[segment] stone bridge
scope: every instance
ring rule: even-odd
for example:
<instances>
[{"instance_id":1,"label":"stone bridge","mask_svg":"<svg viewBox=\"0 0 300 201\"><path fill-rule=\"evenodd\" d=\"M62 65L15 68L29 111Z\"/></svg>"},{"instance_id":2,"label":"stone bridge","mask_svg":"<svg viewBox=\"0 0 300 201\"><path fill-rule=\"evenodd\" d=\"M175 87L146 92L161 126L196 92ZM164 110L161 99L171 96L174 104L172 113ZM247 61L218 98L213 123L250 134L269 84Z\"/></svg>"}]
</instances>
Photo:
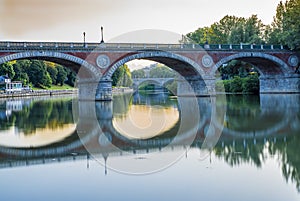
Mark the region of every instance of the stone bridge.
<instances>
[{"instance_id":1,"label":"stone bridge","mask_svg":"<svg viewBox=\"0 0 300 201\"><path fill-rule=\"evenodd\" d=\"M215 94L215 81L218 68L232 60L241 60L253 64L260 73L260 93L300 93L300 87L299 74L295 73L299 65L299 53L284 49L283 46L267 45L210 45L180 44L149 44L85 43L33 42L0 42L0 64L13 60L24 59L40 59L55 62L63 65L75 71L78 75L79 98L83 100L112 100L112 76L116 69L127 62L137 59L143 59L155 61L166 65L179 73L185 79L178 84L178 96L190 95L201 96L207 96Z\"/></svg>"},{"instance_id":2,"label":"stone bridge","mask_svg":"<svg viewBox=\"0 0 300 201\"><path fill-rule=\"evenodd\" d=\"M171 82L175 80L175 78L152 78L148 77L150 78L135 78L131 79L133 80L133 87L136 91L140 85L144 83L153 84L161 86L165 86L166 84Z\"/></svg>"}]
</instances>

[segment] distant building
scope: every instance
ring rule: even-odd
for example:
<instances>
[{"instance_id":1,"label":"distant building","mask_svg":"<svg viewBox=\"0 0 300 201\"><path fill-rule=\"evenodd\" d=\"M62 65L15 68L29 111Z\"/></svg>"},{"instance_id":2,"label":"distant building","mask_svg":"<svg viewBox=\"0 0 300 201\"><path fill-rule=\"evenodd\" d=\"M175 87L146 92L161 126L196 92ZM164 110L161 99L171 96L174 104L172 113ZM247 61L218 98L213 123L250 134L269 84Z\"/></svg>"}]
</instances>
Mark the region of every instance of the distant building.
<instances>
[{"instance_id":1,"label":"distant building","mask_svg":"<svg viewBox=\"0 0 300 201\"><path fill-rule=\"evenodd\" d=\"M22 83L23 82L18 81L12 82L10 78L8 76L4 75L3 75L1 76L0 77L0 88L6 89L5 90L5 91L10 93L17 92L21 92L23 88Z\"/></svg>"},{"instance_id":2,"label":"distant building","mask_svg":"<svg viewBox=\"0 0 300 201\"><path fill-rule=\"evenodd\" d=\"M1 76L0 77L0 84L4 84L3 85L11 82L11 80L8 76L4 75L3 75Z\"/></svg>"}]
</instances>

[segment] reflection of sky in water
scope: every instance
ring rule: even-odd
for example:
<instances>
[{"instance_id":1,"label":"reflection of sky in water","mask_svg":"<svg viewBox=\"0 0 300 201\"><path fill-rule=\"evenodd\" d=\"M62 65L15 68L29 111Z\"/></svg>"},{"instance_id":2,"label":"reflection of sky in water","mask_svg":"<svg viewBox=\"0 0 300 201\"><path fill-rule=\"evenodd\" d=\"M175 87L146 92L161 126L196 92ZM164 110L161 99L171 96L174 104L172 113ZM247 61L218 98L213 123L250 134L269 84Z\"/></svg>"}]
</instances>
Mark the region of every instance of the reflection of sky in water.
<instances>
[{"instance_id":1,"label":"reflection of sky in water","mask_svg":"<svg viewBox=\"0 0 300 201\"><path fill-rule=\"evenodd\" d=\"M118 151L117 153L109 152L99 153L99 159L104 165L105 156L107 167L111 167L131 170L152 165L161 166L162 162L169 161L169 167L154 174L137 176L133 176L117 173L109 169L105 176L105 168L91 158L87 160L87 153L77 155L72 153L80 150L73 150L65 156L59 155L48 158L46 164L34 166L35 162L42 164L45 159L41 157L37 159L29 159L28 164L23 157L15 158L17 166L23 163L22 167L9 166L9 159L3 158L1 164L8 169L0 169L0 181L1 191L0 200L100 200L220 200L237 201L270 200L279 201L284 200L295 201L300 199L300 195L296 186L299 179L299 167L300 162L297 150L299 146L299 111L298 96L261 96L259 100L244 103L250 98L239 99L235 97L229 102L230 106L228 116L230 130L222 135L219 142L205 160L200 160L200 144L194 143L190 149L182 144L165 150L156 147L152 150L158 155L152 158L152 152L138 152L142 150L130 150L131 155ZM160 107L141 105L131 105L129 109L121 107L126 115L114 115L114 124L115 128L125 122L134 120L136 125L143 129L149 127L155 118L155 109L170 117L174 117L170 122L170 126L177 121L178 109L171 107ZM253 135L227 135L233 131L237 131L248 124L255 125L255 116L260 118L263 124L261 128L270 128L270 135L259 136L257 132ZM283 129L274 129L280 119L285 119ZM177 161L172 160L178 155L184 156ZM287 171L282 170L284 166L288 167ZM279 120L273 116L280 116L282 114ZM72 161L63 162L67 158Z\"/></svg>"},{"instance_id":2,"label":"reflection of sky in water","mask_svg":"<svg viewBox=\"0 0 300 201\"><path fill-rule=\"evenodd\" d=\"M168 169L155 174L140 176L133 176L120 174L109 170L107 175L104 174L104 167L92 160L88 162L86 160L36 166L7 169L0 171L1 200L70 200L74 201L81 200L172 200L176 201L189 200L205 200L242 201L265 200L280 201L285 200L294 201L299 200L299 195L294 186L283 179L278 165L276 156L269 157L260 169L250 164L242 164L237 167L231 167L222 160L217 158L212 153L211 160L208 158L200 162L198 158L199 154L199 149L192 149L187 153L187 158L183 158ZM136 159L133 157L127 159L125 165ZM109 157L108 164L112 160L117 160ZM87 162L90 165L87 170Z\"/></svg>"},{"instance_id":3,"label":"reflection of sky in water","mask_svg":"<svg viewBox=\"0 0 300 201\"><path fill-rule=\"evenodd\" d=\"M171 107L147 106L143 105L131 105L128 112L125 116L119 116L121 117L115 116L113 119L113 125L116 130L122 135L130 139L148 139L160 135L174 127L174 126L179 120L179 113L177 108Z\"/></svg>"},{"instance_id":4,"label":"reflection of sky in water","mask_svg":"<svg viewBox=\"0 0 300 201\"><path fill-rule=\"evenodd\" d=\"M61 141L74 133L76 126L73 122L71 109L72 97L63 97L42 97L20 98L4 99L0 100L0 146L21 148L30 147L37 147L49 145Z\"/></svg>"},{"instance_id":5,"label":"reflection of sky in water","mask_svg":"<svg viewBox=\"0 0 300 201\"><path fill-rule=\"evenodd\" d=\"M0 146L11 147L19 147L17 148L25 147L38 147L48 145L53 143L58 142L73 134L76 128L76 124L65 124L61 126L56 128L37 128L35 133L33 134L25 134L21 131L20 133L16 127L12 127L8 130L2 131L0 131Z\"/></svg>"}]
</instances>

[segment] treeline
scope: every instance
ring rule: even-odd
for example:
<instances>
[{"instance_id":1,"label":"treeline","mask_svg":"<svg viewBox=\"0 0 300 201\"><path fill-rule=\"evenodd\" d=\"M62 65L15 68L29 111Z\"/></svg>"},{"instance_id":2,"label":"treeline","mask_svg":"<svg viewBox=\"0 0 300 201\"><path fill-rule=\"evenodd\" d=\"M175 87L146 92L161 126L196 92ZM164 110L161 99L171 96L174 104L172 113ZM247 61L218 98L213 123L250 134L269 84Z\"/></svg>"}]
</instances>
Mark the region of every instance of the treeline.
<instances>
[{"instance_id":1,"label":"treeline","mask_svg":"<svg viewBox=\"0 0 300 201\"><path fill-rule=\"evenodd\" d=\"M233 79L220 81L220 80L216 82L216 91L218 92L222 92L241 93L245 93L258 94L259 92L259 78L257 74L253 74L246 77L242 78L238 76L235 76Z\"/></svg>"},{"instance_id":2,"label":"treeline","mask_svg":"<svg viewBox=\"0 0 300 201\"><path fill-rule=\"evenodd\" d=\"M273 22L269 25L265 25L255 14L248 18L232 16L227 15L218 22L213 23L212 26L200 28L186 35L195 42L201 44L209 43L210 44L262 44L285 45L294 50L300 50L300 4L300 0L289 0L284 3L282 1L277 5L276 14L273 19Z\"/></svg>"},{"instance_id":3,"label":"treeline","mask_svg":"<svg viewBox=\"0 0 300 201\"><path fill-rule=\"evenodd\" d=\"M69 69L61 65L51 62L39 60L17 60L13 61L7 62L0 65L0 75L8 75L12 81L21 81L25 85L31 85L35 87L44 88L50 87L52 85L61 85L61 86L65 83L71 86L74 86L76 78L76 74Z\"/></svg>"},{"instance_id":4,"label":"treeline","mask_svg":"<svg viewBox=\"0 0 300 201\"><path fill-rule=\"evenodd\" d=\"M135 78L145 78L149 76L151 78L175 78L178 74L177 72L166 66L162 64L158 63L156 65L149 69L149 73L150 74L146 75L145 69L140 69L132 71L132 77ZM177 94L177 83L174 79L174 81L167 83L164 87L169 90L169 92L175 95ZM138 88L142 89L146 89L145 90L149 89L152 90L156 88L153 86L149 86L143 85Z\"/></svg>"},{"instance_id":5,"label":"treeline","mask_svg":"<svg viewBox=\"0 0 300 201\"><path fill-rule=\"evenodd\" d=\"M47 128L52 129L63 128L65 124L72 124L74 121L71 113L72 109L72 100L68 98L67 99L63 99L43 101L35 101L31 104L25 106L25 108L21 111L14 111L10 117L11 118L0 118L0 129L5 130L9 129L13 126L17 127L21 131L26 135L31 135L35 133L38 128ZM6 110L6 106L2 104L0 107L4 107Z\"/></svg>"},{"instance_id":6,"label":"treeline","mask_svg":"<svg viewBox=\"0 0 300 201\"><path fill-rule=\"evenodd\" d=\"M170 78L174 77L179 73L177 73L173 70L166 66L162 64L156 63L154 68L149 69L149 75L146 75L145 69L140 69L132 71L132 73L131 73L133 78L144 78L148 76L151 78Z\"/></svg>"},{"instance_id":7,"label":"treeline","mask_svg":"<svg viewBox=\"0 0 300 201\"><path fill-rule=\"evenodd\" d=\"M133 81L132 80L131 76L132 76L130 71L127 65L125 64L121 66L114 72L114 73L112 77L112 86L117 87L128 87L132 86Z\"/></svg>"}]
</instances>

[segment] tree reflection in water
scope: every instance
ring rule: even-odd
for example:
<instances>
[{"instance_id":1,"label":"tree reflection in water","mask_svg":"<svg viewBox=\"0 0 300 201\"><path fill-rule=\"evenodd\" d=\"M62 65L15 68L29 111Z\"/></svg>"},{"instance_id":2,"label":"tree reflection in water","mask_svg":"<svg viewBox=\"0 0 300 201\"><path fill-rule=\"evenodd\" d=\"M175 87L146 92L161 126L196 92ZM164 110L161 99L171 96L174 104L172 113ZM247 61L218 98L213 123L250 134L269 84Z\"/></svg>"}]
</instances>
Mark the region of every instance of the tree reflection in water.
<instances>
[{"instance_id":1,"label":"tree reflection in water","mask_svg":"<svg viewBox=\"0 0 300 201\"><path fill-rule=\"evenodd\" d=\"M73 123L72 108L72 97L67 97L69 98L65 98L42 100L27 99L19 100L16 104L20 105L18 109L6 106L12 104L10 103L17 100L5 100L0 103L1 107L0 108L1 113L7 115L2 115L2 118L0 118L0 130L7 130L14 125L18 130L22 132L26 135L33 135L37 129L42 128L52 129L61 128L66 124Z\"/></svg>"},{"instance_id":2,"label":"tree reflection in water","mask_svg":"<svg viewBox=\"0 0 300 201\"><path fill-rule=\"evenodd\" d=\"M239 166L243 164L253 165L260 169L264 165L269 158L278 158L282 173L285 179L295 184L300 193L300 157L299 153L300 137L300 95L262 95L260 96L228 96L226 105L227 109L226 118L222 135L217 145L213 148L212 152L220 159L224 161L233 167ZM0 118L0 129L4 130L14 125L28 135L33 134L37 128L45 127L54 129L68 123L73 123L72 112L72 98L34 101L24 104L22 110L13 111L8 115L6 111L5 101L0 102L0 111L2 112ZM125 118L132 104L155 104L167 107L172 107L177 104L176 100L169 98L148 98L142 95L134 97L130 95L115 97L113 103L113 116L117 116L120 118ZM172 138L175 131L171 129L164 137L168 138ZM199 147L196 141L192 145L192 147ZM203 133L199 133L198 139L202 139ZM217 105L223 105L220 101ZM203 104L205 109L207 105ZM159 138L155 139L159 142ZM61 144L68 144L67 142Z\"/></svg>"},{"instance_id":3,"label":"tree reflection in water","mask_svg":"<svg viewBox=\"0 0 300 201\"><path fill-rule=\"evenodd\" d=\"M238 166L242 164L253 164L260 169L269 157L278 157L281 165L283 175L287 182L290 181L296 184L297 189L300 193L300 157L299 153L300 137L300 118L299 95L261 95L261 97L252 96L228 97L227 102L227 122L225 122L227 129L224 135L231 132L240 135L236 136L232 135L233 139L224 139L223 143L219 142L213 151L218 158L222 159L231 166ZM257 130L264 131L266 135L256 136L255 134ZM288 123L278 129L274 129L277 125L282 124L282 120ZM274 132L269 132L269 130Z\"/></svg>"}]
</instances>

